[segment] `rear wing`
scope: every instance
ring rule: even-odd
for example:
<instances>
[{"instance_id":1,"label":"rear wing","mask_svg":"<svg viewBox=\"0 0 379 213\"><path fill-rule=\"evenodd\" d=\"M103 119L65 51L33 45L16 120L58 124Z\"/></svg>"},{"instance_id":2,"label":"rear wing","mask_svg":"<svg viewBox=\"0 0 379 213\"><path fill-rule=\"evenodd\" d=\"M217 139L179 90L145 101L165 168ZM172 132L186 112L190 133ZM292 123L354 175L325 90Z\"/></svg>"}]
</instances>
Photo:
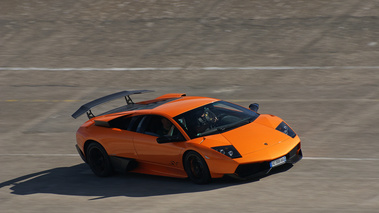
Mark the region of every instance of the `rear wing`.
<instances>
[{"instance_id":1,"label":"rear wing","mask_svg":"<svg viewBox=\"0 0 379 213\"><path fill-rule=\"evenodd\" d=\"M87 113L87 115L89 119L95 117L91 110L93 107L110 101L116 99L123 97L125 97L125 98L127 105L134 104L134 103L130 97L130 95L136 94L140 94L150 92L154 92L151 90L134 90L132 91L123 91L108 95L97 99L87 103L81 106L76 112L72 114L72 117L76 119L78 117L85 113Z\"/></svg>"}]
</instances>

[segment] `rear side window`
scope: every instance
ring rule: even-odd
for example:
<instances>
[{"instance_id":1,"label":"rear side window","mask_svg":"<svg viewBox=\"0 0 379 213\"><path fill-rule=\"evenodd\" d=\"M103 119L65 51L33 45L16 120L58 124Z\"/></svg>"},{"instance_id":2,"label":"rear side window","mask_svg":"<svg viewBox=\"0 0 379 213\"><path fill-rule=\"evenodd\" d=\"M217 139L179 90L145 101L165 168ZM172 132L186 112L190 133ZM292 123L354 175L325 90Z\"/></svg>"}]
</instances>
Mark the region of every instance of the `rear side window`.
<instances>
[{"instance_id":1,"label":"rear side window","mask_svg":"<svg viewBox=\"0 0 379 213\"><path fill-rule=\"evenodd\" d=\"M138 127L139 127L142 120L145 116L141 115L140 116L136 116L132 117L131 121L127 130L135 132L137 132Z\"/></svg>"},{"instance_id":2,"label":"rear side window","mask_svg":"<svg viewBox=\"0 0 379 213\"><path fill-rule=\"evenodd\" d=\"M123 128L119 128L122 129L124 129L130 131L137 132L137 129L138 125L141 121L141 119L145 116L140 115L139 116L129 117L121 122L123 124L121 124Z\"/></svg>"},{"instance_id":3,"label":"rear side window","mask_svg":"<svg viewBox=\"0 0 379 213\"><path fill-rule=\"evenodd\" d=\"M110 127L115 128L124 129L122 130L127 130L132 120L132 117L128 116L122 116L124 117L120 117L113 120L109 122Z\"/></svg>"}]
</instances>

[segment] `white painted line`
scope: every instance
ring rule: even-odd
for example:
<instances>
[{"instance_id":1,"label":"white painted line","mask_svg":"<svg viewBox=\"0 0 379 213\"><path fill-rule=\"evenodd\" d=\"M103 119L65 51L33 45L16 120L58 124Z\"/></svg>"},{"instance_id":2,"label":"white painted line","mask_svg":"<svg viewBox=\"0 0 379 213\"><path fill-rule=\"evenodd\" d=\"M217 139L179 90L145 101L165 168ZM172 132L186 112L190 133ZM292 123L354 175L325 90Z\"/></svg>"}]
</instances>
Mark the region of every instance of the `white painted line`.
<instances>
[{"instance_id":1,"label":"white painted line","mask_svg":"<svg viewBox=\"0 0 379 213\"><path fill-rule=\"evenodd\" d=\"M176 71L180 70L184 70L185 68L176 67L158 68L152 68L148 67L144 68L89 68L91 67L83 68L53 68L39 67L41 68L35 67L8 67L10 68L4 67L0 67L0 71L6 71L4 70L13 71L159 71L164 70L168 71L172 70Z\"/></svg>"},{"instance_id":2,"label":"white painted line","mask_svg":"<svg viewBox=\"0 0 379 213\"><path fill-rule=\"evenodd\" d=\"M379 161L379 158L340 158L322 157L303 157L304 160L320 160L339 161ZM37 154L39 153L31 154L22 153L18 154L0 154L0 156L18 156L45 157L79 157L79 154Z\"/></svg>"},{"instance_id":3,"label":"white painted line","mask_svg":"<svg viewBox=\"0 0 379 213\"><path fill-rule=\"evenodd\" d=\"M323 99L314 99L310 98L312 99L254 99L254 101L259 102L311 102L309 101L316 102L332 102L330 101L337 102L379 102L379 99L352 99L354 98L348 99L335 98ZM245 99L231 99L227 101L236 102L251 102L251 100Z\"/></svg>"},{"instance_id":4,"label":"white painted line","mask_svg":"<svg viewBox=\"0 0 379 213\"><path fill-rule=\"evenodd\" d=\"M78 154L29 154L21 153L19 154L0 154L0 156L23 156L40 157L76 157L80 155Z\"/></svg>"},{"instance_id":5,"label":"white painted line","mask_svg":"<svg viewBox=\"0 0 379 213\"><path fill-rule=\"evenodd\" d=\"M303 157L303 159L308 160L322 160L337 161L335 160L342 161L379 161L379 159L377 158L338 158L322 157Z\"/></svg>"},{"instance_id":6,"label":"white painted line","mask_svg":"<svg viewBox=\"0 0 379 213\"><path fill-rule=\"evenodd\" d=\"M215 71L234 70L318 70L339 69L343 70L360 69L379 69L379 66L310 66L306 67L296 66L266 66L258 67L251 66L247 67L186 67L188 68L182 67L161 67L163 68L155 67L128 68L127 67L123 68L122 67L118 68L98 68L94 67L74 68L59 68L37 67L0 67L0 71L170 71L193 70Z\"/></svg>"}]
</instances>

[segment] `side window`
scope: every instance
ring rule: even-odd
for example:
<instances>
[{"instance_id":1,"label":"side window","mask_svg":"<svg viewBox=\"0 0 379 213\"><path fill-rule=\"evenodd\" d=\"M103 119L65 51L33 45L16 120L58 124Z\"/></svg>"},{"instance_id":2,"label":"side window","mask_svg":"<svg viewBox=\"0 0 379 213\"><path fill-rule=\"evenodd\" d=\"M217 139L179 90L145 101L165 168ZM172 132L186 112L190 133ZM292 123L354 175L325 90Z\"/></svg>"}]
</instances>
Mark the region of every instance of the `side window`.
<instances>
[{"instance_id":1,"label":"side window","mask_svg":"<svg viewBox=\"0 0 379 213\"><path fill-rule=\"evenodd\" d=\"M167 136L181 136L181 134L179 130L168 119L161 116L156 116L152 115L154 116L149 116L149 117L146 121L146 125L142 125L146 127L141 131L145 134L146 134L158 137Z\"/></svg>"},{"instance_id":2,"label":"side window","mask_svg":"<svg viewBox=\"0 0 379 213\"><path fill-rule=\"evenodd\" d=\"M130 123L131 123L132 117L125 116L123 117L117 118L109 122L110 127L115 128L124 129L122 130L127 130Z\"/></svg>"},{"instance_id":3,"label":"side window","mask_svg":"<svg viewBox=\"0 0 379 213\"><path fill-rule=\"evenodd\" d=\"M131 120L129 126L127 130L135 132L137 132L137 128L139 127L141 122L144 117L147 117L145 116L133 116Z\"/></svg>"}]
</instances>

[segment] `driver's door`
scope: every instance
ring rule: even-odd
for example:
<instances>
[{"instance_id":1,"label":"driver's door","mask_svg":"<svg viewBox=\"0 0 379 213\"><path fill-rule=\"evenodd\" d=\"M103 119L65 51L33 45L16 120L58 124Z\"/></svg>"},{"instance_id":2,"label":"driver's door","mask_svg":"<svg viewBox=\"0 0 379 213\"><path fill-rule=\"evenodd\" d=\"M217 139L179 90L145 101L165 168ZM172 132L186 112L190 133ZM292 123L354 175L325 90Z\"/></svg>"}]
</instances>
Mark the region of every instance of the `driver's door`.
<instances>
[{"instance_id":1,"label":"driver's door","mask_svg":"<svg viewBox=\"0 0 379 213\"><path fill-rule=\"evenodd\" d=\"M164 117L156 115L146 115L141 121L137 129L137 133L134 137L133 142L138 156L138 160L155 164L159 164L163 166L170 167L182 167L181 158L181 153L184 148L185 142L172 142L159 144L156 139L161 136L168 135L172 136L176 135L181 134L175 125L168 119Z\"/></svg>"}]
</instances>

